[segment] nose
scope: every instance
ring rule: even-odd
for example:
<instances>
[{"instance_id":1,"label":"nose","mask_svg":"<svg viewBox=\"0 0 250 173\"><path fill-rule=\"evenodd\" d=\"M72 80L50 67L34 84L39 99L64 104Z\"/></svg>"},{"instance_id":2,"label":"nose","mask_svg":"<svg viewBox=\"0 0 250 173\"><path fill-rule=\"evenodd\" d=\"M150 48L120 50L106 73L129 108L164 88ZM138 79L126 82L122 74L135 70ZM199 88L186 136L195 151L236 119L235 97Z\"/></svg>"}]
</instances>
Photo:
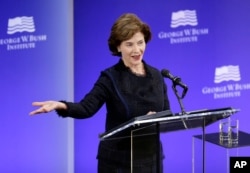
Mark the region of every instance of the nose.
<instances>
[{"instance_id":1,"label":"nose","mask_svg":"<svg viewBox=\"0 0 250 173\"><path fill-rule=\"evenodd\" d=\"M140 47L138 45L134 45L133 48L133 52L138 53L136 52L140 52Z\"/></svg>"}]
</instances>

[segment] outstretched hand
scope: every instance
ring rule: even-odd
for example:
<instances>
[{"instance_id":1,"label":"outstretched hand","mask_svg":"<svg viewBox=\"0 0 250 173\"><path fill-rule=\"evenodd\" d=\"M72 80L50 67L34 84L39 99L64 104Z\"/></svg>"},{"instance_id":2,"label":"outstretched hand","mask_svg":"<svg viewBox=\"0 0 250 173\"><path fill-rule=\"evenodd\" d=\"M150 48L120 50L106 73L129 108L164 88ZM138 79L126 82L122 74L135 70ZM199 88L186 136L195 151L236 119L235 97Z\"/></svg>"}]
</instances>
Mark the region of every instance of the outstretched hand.
<instances>
[{"instance_id":1,"label":"outstretched hand","mask_svg":"<svg viewBox=\"0 0 250 173\"><path fill-rule=\"evenodd\" d=\"M32 105L35 106L41 107L31 112L30 111L30 115L33 115L43 113L47 113L52 111L56 109L66 109L66 105L64 103L56 101L46 101L42 102L33 102Z\"/></svg>"}]
</instances>

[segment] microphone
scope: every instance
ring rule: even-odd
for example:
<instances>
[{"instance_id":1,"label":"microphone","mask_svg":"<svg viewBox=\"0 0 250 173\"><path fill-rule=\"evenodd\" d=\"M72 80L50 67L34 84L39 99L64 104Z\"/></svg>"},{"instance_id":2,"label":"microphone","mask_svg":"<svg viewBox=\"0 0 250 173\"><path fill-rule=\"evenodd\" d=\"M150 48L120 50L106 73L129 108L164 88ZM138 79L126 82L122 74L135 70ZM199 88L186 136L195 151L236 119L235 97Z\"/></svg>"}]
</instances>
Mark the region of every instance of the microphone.
<instances>
[{"instance_id":1,"label":"microphone","mask_svg":"<svg viewBox=\"0 0 250 173\"><path fill-rule=\"evenodd\" d=\"M186 85L181 82L181 78L176 76L173 76L168 70L164 69L160 71L162 72L161 73L163 77L166 77L172 80L173 83L172 88L174 90L175 94L176 95L181 108L182 112L183 115L187 113L185 112L183 104L181 99L183 99L184 98L186 94L188 89L187 85ZM176 85L178 85L183 88L182 96L180 97L178 94L178 90L176 89ZM184 126L187 128L185 121L182 119Z\"/></svg>"},{"instance_id":2,"label":"microphone","mask_svg":"<svg viewBox=\"0 0 250 173\"><path fill-rule=\"evenodd\" d=\"M173 76L168 70L164 69L161 71L162 76L165 77L166 77L172 80L175 85L178 85L185 89L188 88L187 85L186 86L183 82L182 84L181 78L177 77L178 76Z\"/></svg>"}]
</instances>

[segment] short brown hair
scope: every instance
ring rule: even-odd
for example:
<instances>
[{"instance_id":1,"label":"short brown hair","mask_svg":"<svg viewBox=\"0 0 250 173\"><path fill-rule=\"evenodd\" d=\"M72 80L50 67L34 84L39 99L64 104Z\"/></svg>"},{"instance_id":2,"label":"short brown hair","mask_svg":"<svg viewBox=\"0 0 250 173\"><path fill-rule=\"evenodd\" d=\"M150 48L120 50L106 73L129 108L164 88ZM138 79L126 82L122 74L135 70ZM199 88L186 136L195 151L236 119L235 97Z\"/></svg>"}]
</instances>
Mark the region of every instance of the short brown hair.
<instances>
[{"instance_id":1,"label":"short brown hair","mask_svg":"<svg viewBox=\"0 0 250 173\"><path fill-rule=\"evenodd\" d=\"M118 47L121 43L122 42L131 38L135 33L140 32L144 35L145 42L148 43L151 39L152 35L150 29L150 27L145 23L137 16L134 14L130 13L126 13L126 14L121 15L116 21L112 27L111 30L110 36L108 40L108 42L109 48L112 54L112 55L121 57L121 53L117 51L117 45Z\"/></svg>"}]
</instances>

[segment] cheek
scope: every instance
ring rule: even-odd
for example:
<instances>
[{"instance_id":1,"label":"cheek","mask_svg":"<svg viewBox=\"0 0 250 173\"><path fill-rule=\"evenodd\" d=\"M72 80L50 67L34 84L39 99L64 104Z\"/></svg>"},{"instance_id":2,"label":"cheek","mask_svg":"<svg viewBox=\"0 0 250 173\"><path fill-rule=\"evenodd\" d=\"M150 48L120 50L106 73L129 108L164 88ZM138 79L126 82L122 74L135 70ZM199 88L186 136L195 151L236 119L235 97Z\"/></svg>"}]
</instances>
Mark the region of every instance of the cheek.
<instances>
[{"instance_id":1,"label":"cheek","mask_svg":"<svg viewBox=\"0 0 250 173\"><path fill-rule=\"evenodd\" d=\"M132 49L127 49L129 48L125 49L122 50L123 54L130 54L132 51Z\"/></svg>"},{"instance_id":2,"label":"cheek","mask_svg":"<svg viewBox=\"0 0 250 173\"><path fill-rule=\"evenodd\" d=\"M140 48L141 52L144 52L145 50L145 46Z\"/></svg>"}]
</instances>

